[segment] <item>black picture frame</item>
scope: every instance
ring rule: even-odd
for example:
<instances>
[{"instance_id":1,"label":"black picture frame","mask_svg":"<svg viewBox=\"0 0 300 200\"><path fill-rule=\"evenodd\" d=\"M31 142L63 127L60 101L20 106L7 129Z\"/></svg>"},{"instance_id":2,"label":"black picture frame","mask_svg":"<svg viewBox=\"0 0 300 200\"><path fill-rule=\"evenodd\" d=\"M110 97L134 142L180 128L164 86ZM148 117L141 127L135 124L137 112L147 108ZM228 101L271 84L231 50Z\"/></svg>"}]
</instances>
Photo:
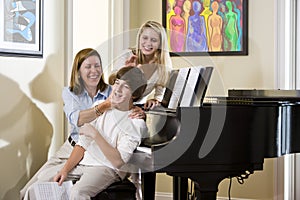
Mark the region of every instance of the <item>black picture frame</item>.
<instances>
[{"instance_id":1,"label":"black picture frame","mask_svg":"<svg viewBox=\"0 0 300 200\"><path fill-rule=\"evenodd\" d=\"M223 56L244 55L248 55L248 0L162 0L162 24L166 29L169 47L171 56ZM219 38L214 40L210 40L213 27L217 29L216 22L214 27L207 22L212 21L213 17L216 19L223 19L221 20L216 20L217 24L222 24L222 26L218 26L217 32L221 34L216 34L214 38ZM230 21L235 22L235 26L229 26L233 23L227 23ZM185 23L185 32L183 32L182 24ZM216 9L216 2L218 5L218 9ZM195 28L191 28L193 23ZM173 16L172 20L169 19ZM199 15L195 14L199 12ZM216 17L217 14L220 17ZM231 30L230 27L234 27ZM209 34L209 40L207 37ZM175 10L177 14L176 17Z\"/></svg>"},{"instance_id":2,"label":"black picture frame","mask_svg":"<svg viewBox=\"0 0 300 200\"><path fill-rule=\"evenodd\" d=\"M4 27L0 31L0 56L27 57L32 57L43 58L43 0L20 0L16 1L12 0L0 0L0 27Z\"/></svg>"}]
</instances>

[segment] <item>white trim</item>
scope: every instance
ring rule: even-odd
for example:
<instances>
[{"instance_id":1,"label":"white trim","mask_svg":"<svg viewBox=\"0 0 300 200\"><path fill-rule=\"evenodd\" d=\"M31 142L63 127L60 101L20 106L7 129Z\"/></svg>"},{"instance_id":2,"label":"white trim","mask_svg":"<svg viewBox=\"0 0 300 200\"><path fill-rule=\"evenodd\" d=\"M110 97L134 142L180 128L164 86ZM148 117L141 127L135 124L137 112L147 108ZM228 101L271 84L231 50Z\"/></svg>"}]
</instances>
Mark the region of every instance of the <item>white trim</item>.
<instances>
[{"instance_id":1,"label":"white trim","mask_svg":"<svg viewBox=\"0 0 300 200\"><path fill-rule=\"evenodd\" d=\"M300 3L298 2L296 6L297 10L296 11L296 26L297 28L296 33L299 33L295 36L296 42L296 83L296 88L299 89L300 87L300 31ZM295 199L300 199L300 189L299 191L300 183L300 169L299 171L300 165L300 154L295 154L294 167L295 165L295 173L294 175L295 179L294 181L295 185L294 189L295 195Z\"/></svg>"},{"instance_id":2,"label":"white trim","mask_svg":"<svg viewBox=\"0 0 300 200\"><path fill-rule=\"evenodd\" d=\"M65 55L66 59L64 59L64 86L68 85L69 78L71 75L72 66L73 58L73 0L69 0L65 1L65 10L66 14L65 21L66 26L65 27L65 41L64 39L65 45ZM66 117L64 117L64 136L63 134L64 139L66 139L69 133L69 124Z\"/></svg>"},{"instance_id":3,"label":"white trim","mask_svg":"<svg viewBox=\"0 0 300 200\"><path fill-rule=\"evenodd\" d=\"M284 187L284 199L287 200L295 200L295 189L294 191L295 183L295 177L294 179L295 171L294 165L295 159L295 155L293 154L289 154L291 155L286 155L284 161L285 159L284 166Z\"/></svg>"},{"instance_id":4,"label":"white trim","mask_svg":"<svg viewBox=\"0 0 300 200\"><path fill-rule=\"evenodd\" d=\"M296 33L299 33L295 35L296 42L296 88L299 89L300 87L300 56L300 33L299 35L300 27L300 3L296 3L297 10L296 11L296 29L297 27Z\"/></svg>"},{"instance_id":5,"label":"white trim","mask_svg":"<svg viewBox=\"0 0 300 200\"><path fill-rule=\"evenodd\" d=\"M66 38L64 42L65 42L66 50L65 69L64 72L65 72L64 83L64 85L68 85L69 76L71 75L72 66L73 58L73 0L69 0L65 1L66 14L65 23L66 24L65 29L65 38Z\"/></svg>"},{"instance_id":6,"label":"white trim","mask_svg":"<svg viewBox=\"0 0 300 200\"><path fill-rule=\"evenodd\" d=\"M275 25L276 23L275 31L277 40L275 42L275 50L276 80L276 84L277 88L282 89L295 89L296 83L296 59L295 61L296 46L295 42L296 38L295 20L296 8L296 0L288 0L284 1L280 0L276 0L276 13L275 11L276 20ZM294 190L295 185L294 174L295 176L294 159L295 159L293 155L288 155L274 161L274 199L279 200L294 200L295 191Z\"/></svg>"},{"instance_id":7,"label":"white trim","mask_svg":"<svg viewBox=\"0 0 300 200\"><path fill-rule=\"evenodd\" d=\"M295 188L294 186L295 192L295 199L300 199L300 189L299 191L300 183L300 172L299 168L300 164L300 156L299 154L295 154Z\"/></svg>"},{"instance_id":8,"label":"white trim","mask_svg":"<svg viewBox=\"0 0 300 200\"><path fill-rule=\"evenodd\" d=\"M275 66L276 66L275 73L275 79L276 83L275 84L276 88L280 88L285 85L284 81L285 73L285 68L284 70L285 62L285 57L279 55L284 55L285 50L284 46L285 48L284 42L285 44L284 36L285 38L285 32L280 30L284 30L285 19L284 15L285 11L285 6L284 1L280 0L276 0L275 7L275 20L276 18L275 27ZM279 159L274 160L274 200L283 200L284 190L284 160L279 158Z\"/></svg>"},{"instance_id":9,"label":"white trim","mask_svg":"<svg viewBox=\"0 0 300 200\"><path fill-rule=\"evenodd\" d=\"M296 34L296 26L295 22L296 14L296 0L287 0L285 9L286 13L285 17L286 21L285 32L286 32L285 43L286 46L285 51L286 63L285 61L286 77L286 85L287 89L295 89L295 66L295 58L296 46L295 42Z\"/></svg>"},{"instance_id":10,"label":"white trim","mask_svg":"<svg viewBox=\"0 0 300 200\"><path fill-rule=\"evenodd\" d=\"M276 18L275 27L275 34L277 39L275 42L275 51L276 79L276 85L278 89L291 89L295 88L295 45L295 32L296 34L295 25L295 19L294 21L296 3L295 0L288 0L284 1L280 0L277 0L276 6L275 10L276 10L275 14Z\"/></svg>"},{"instance_id":11,"label":"white trim","mask_svg":"<svg viewBox=\"0 0 300 200\"><path fill-rule=\"evenodd\" d=\"M285 39L284 41L285 33L285 32L280 30L284 30L285 19L284 16L285 11L284 7L284 1L280 0L276 0L275 9L275 20L276 18L275 27L275 39L276 37L275 46L275 63L276 67L275 74L276 79L275 79L277 88L280 88L280 86L285 85L282 76L284 77L285 72L284 69L285 61L284 56L280 56L280 55L284 55L285 50L284 45Z\"/></svg>"},{"instance_id":12,"label":"white trim","mask_svg":"<svg viewBox=\"0 0 300 200\"><path fill-rule=\"evenodd\" d=\"M111 2L110 0L110 8L111 12L110 17L111 15L110 24L110 39L109 37L111 47L110 50L111 54L110 55L110 61L115 61L113 60L121 54L120 50L124 49L129 47L130 39L130 38L128 34L124 34L124 32L129 30L130 28L130 1L128 0L120 1L116 0L112 0ZM111 66L112 68L109 70L113 70L113 66L112 64Z\"/></svg>"},{"instance_id":13,"label":"white trim","mask_svg":"<svg viewBox=\"0 0 300 200\"><path fill-rule=\"evenodd\" d=\"M296 46L295 42L296 36L295 16L296 12L296 0L290 0L286 2L286 25L285 29L286 33L286 38L285 36L286 44L285 54L286 60L285 66L286 74L286 80L287 86L286 84L287 89L295 89L296 83L295 74L296 76L296 63L295 58ZM286 155L284 158L284 200L295 200L295 189L294 191L295 183L294 177L295 175L295 170L294 165L295 159L294 155Z\"/></svg>"}]
</instances>

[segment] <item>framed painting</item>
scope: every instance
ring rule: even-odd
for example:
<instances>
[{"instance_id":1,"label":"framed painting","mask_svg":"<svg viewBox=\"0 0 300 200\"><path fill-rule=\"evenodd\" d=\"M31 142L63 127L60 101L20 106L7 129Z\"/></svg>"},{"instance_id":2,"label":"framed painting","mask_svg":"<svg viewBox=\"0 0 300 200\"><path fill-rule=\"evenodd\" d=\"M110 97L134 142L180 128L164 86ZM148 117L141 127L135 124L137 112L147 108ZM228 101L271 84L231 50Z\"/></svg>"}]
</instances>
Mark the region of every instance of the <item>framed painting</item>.
<instances>
[{"instance_id":1,"label":"framed painting","mask_svg":"<svg viewBox=\"0 0 300 200\"><path fill-rule=\"evenodd\" d=\"M163 25L166 29L168 38L168 43L171 56L182 56L233 55L248 55L248 0L162 0L162 9Z\"/></svg>"},{"instance_id":2,"label":"framed painting","mask_svg":"<svg viewBox=\"0 0 300 200\"><path fill-rule=\"evenodd\" d=\"M43 57L43 4L43 0L0 0L0 56L11 56L34 57Z\"/></svg>"}]
</instances>

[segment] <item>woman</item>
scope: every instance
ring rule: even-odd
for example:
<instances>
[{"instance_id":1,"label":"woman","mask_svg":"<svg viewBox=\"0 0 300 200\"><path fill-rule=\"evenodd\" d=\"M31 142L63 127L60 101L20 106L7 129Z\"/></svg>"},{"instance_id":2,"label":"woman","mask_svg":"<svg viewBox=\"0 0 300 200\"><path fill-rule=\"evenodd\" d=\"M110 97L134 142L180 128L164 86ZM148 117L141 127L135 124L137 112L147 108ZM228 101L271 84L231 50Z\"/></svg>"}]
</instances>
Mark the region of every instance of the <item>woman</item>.
<instances>
[{"instance_id":1,"label":"woman","mask_svg":"<svg viewBox=\"0 0 300 200\"><path fill-rule=\"evenodd\" d=\"M147 86L146 90L144 94L144 99L143 99L137 103L145 103L144 106L145 109L152 109L156 106L159 105L162 100L165 89L166 83L169 77L169 74L172 68L171 59L169 53L167 36L164 28L161 24L154 21L147 21L140 27L137 35L136 44L136 48L125 52L123 56L119 59L117 61L114 65L115 70L119 69L119 68L125 66L137 66L142 69L144 73L147 80ZM154 90L154 94L153 98L147 99L148 95Z\"/></svg>"},{"instance_id":2,"label":"woman","mask_svg":"<svg viewBox=\"0 0 300 200\"><path fill-rule=\"evenodd\" d=\"M41 172L48 169L49 167L63 163L68 159L73 149L73 146L77 143L79 135L79 127L84 124L92 121L107 110L111 108L111 103L108 99L111 92L111 87L104 82L101 58L99 54L95 49L87 48L78 52L75 57L73 63L70 82L70 86L63 89L62 96L64 104L64 111L70 125L70 134L68 138L65 142L55 154L55 155L48 160L36 173L20 192L20 199L23 199L26 191L30 185L37 181L37 178ZM130 114L130 117L138 117L141 110L135 107L136 110ZM101 100L107 100L93 107L91 105Z\"/></svg>"},{"instance_id":3,"label":"woman","mask_svg":"<svg viewBox=\"0 0 300 200\"><path fill-rule=\"evenodd\" d=\"M112 107L90 123L86 123L78 129L80 134L78 141L75 145L69 158L66 162L49 168L41 173L37 182L54 181L61 185L69 177L68 174L80 178L71 188L70 195L70 200L76 200L89 199L95 196L114 182L116 182L126 177L127 171L123 171L123 167L129 160L134 151L140 143L142 135L147 131L146 125L144 119L134 119L127 117L134 107L133 103L141 97L146 87L146 80L141 70L135 67L126 67L118 71L112 87L112 92L109 97ZM32 192L30 198L34 196Z\"/></svg>"}]
</instances>

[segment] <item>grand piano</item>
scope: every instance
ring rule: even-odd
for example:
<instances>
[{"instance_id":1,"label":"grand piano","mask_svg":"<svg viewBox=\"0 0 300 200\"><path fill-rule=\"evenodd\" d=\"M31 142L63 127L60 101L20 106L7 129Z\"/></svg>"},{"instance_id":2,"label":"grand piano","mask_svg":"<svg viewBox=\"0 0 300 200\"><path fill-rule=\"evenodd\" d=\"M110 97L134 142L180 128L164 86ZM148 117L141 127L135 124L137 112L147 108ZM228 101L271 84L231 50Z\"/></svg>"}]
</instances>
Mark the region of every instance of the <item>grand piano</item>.
<instances>
[{"instance_id":1,"label":"grand piano","mask_svg":"<svg viewBox=\"0 0 300 200\"><path fill-rule=\"evenodd\" d=\"M206 200L215 200L217 195L218 186L221 181L226 178L237 177L241 180L245 179L256 170L263 170L264 159L278 157L288 154L300 152L300 106L300 91L296 90L229 90L227 97L206 97L200 107L177 107L176 112L172 113L166 112L164 120L159 120L161 124L157 135L164 135L166 142L151 145L151 154L150 161L151 165L145 163L145 171L164 172L174 177L175 181L182 180L184 186L188 178L195 182L198 187L197 199ZM174 199L186 200L185 186L181 193L174 193ZM161 118L162 115L153 113L151 115L156 115Z\"/></svg>"}]
</instances>

